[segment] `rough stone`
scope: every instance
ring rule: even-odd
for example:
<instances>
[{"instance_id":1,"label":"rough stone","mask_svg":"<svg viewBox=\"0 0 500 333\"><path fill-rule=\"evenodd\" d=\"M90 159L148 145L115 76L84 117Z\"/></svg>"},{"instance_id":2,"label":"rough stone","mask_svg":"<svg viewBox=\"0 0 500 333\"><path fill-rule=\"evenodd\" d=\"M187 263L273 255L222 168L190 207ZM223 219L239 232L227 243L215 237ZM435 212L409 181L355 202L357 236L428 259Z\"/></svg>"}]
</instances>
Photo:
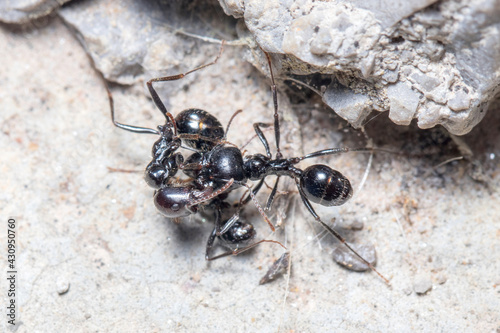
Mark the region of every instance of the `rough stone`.
<instances>
[{"instance_id":1,"label":"rough stone","mask_svg":"<svg viewBox=\"0 0 500 333\"><path fill-rule=\"evenodd\" d=\"M106 79L117 83L129 85L147 78L164 76L168 73L179 73L184 70L194 68L204 63L212 60L214 46L207 43L197 43L197 38L187 38L181 35L185 33L189 33L200 36L212 36L214 32L205 22L218 18L214 24L219 25L222 32L225 27L236 25L232 18L213 14L213 8L208 3L205 8L199 6L200 14L205 16L204 20L194 19L188 16L187 8L189 4L175 1L162 3L143 0L138 1L124 0L117 6L105 5L101 2L90 1L74 3L60 10L59 13L65 22L73 28L86 50L92 58L97 69L102 72Z\"/></svg>"},{"instance_id":2,"label":"rough stone","mask_svg":"<svg viewBox=\"0 0 500 333\"><path fill-rule=\"evenodd\" d=\"M62 295L68 292L70 287L70 284L67 278L68 277L63 276L59 276L56 283L57 294Z\"/></svg>"},{"instance_id":3,"label":"rough stone","mask_svg":"<svg viewBox=\"0 0 500 333\"><path fill-rule=\"evenodd\" d=\"M318 2L310 0L295 0L281 1L249 0L244 2L219 0L227 12L237 18L241 17L259 45L268 52L282 54L281 75L320 73L330 75L334 86L327 87L323 101L354 126L361 126L360 119L364 119L372 111L400 110L400 103L391 84L404 83L413 91L420 91L423 96L412 115L424 129L441 124L453 134L461 135L469 132L483 117L489 105L500 93L500 3L494 0L452 1L356 1ZM369 97L371 106L359 109L359 97L350 102L345 100L341 109L331 96L346 95L345 88ZM399 124L408 124L409 111L401 119L396 116L396 111L389 117ZM337 85L338 80L343 84L344 88ZM392 94L388 101L387 94Z\"/></svg>"},{"instance_id":4,"label":"rough stone","mask_svg":"<svg viewBox=\"0 0 500 333\"><path fill-rule=\"evenodd\" d=\"M428 278L424 277L420 277L419 279L415 281L413 288L416 293L420 295L423 295L430 291L432 288L432 281Z\"/></svg>"},{"instance_id":5,"label":"rough stone","mask_svg":"<svg viewBox=\"0 0 500 333\"><path fill-rule=\"evenodd\" d=\"M60 0L56 1L50 0L5 0L0 3L0 22L11 24L24 24L39 18L50 14L65 3L71 0Z\"/></svg>"},{"instance_id":6,"label":"rough stone","mask_svg":"<svg viewBox=\"0 0 500 333\"><path fill-rule=\"evenodd\" d=\"M366 95L355 92L342 86L338 87L340 88L329 86L323 96L323 101L331 107L340 116L348 121L354 126L360 126L369 113L371 106L370 98ZM353 112L354 109L357 112Z\"/></svg>"},{"instance_id":7,"label":"rough stone","mask_svg":"<svg viewBox=\"0 0 500 333\"><path fill-rule=\"evenodd\" d=\"M344 246L339 246L334 250L333 255L333 259L338 263L344 267L350 270L359 272L369 270L370 268L367 264L360 260L360 259ZM353 244L352 243L351 247L371 264L374 266L377 260L376 255L376 251L374 246L370 244L365 245Z\"/></svg>"},{"instance_id":8,"label":"rough stone","mask_svg":"<svg viewBox=\"0 0 500 333\"><path fill-rule=\"evenodd\" d=\"M419 94L412 90L410 86L402 82L398 82L397 84L391 85L387 87L387 94L390 101L390 107L389 118L395 123L399 125L409 125L414 116L418 106L419 102Z\"/></svg>"}]
</instances>

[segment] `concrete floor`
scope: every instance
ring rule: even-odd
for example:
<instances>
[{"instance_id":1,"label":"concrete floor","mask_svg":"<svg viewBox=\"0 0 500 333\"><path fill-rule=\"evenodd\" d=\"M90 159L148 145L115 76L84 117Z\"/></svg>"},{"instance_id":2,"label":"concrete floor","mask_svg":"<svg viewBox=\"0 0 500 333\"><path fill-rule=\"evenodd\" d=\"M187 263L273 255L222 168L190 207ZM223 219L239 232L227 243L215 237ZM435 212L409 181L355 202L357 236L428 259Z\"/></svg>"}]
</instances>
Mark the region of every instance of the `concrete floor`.
<instances>
[{"instance_id":1,"label":"concrete floor","mask_svg":"<svg viewBox=\"0 0 500 333\"><path fill-rule=\"evenodd\" d=\"M109 172L110 168L142 171L149 158L153 136L128 133L111 126L106 94L83 49L64 25L56 18L45 27L21 32L0 27L0 47L1 155L0 203L4 222L11 215L18 221L19 325L13 329L2 319L2 331L32 332L171 332L200 331L263 332L289 331L306 332L330 331L431 332L500 332L500 200L499 196L500 118L496 109L466 138L490 179L489 186L468 177L469 163L461 160L433 170L434 166L454 155L452 145L442 131L423 131L399 127L387 122L385 114L367 125L367 131L379 146L421 153L413 157L376 153L365 185L347 205L333 209L317 209L326 222L334 218L341 227L363 222L363 231L338 230L353 243L376 245L379 271L391 280L391 288L373 273L357 273L340 268L330 257L335 244L328 236L319 241L314 237L322 232L293 193L288 194L290 208L284 221L285 229L274 235L292 251L292 274L260 287L257 283L272 262L282 254L280 247L265 244L246 254L209 263L204 260L205 243L212 226L200 216L177 225L159 215L152 202L152 190L143 182L142 173ZM271 121L271 98L267 81L237 56L237 49L228 47L219 63L191 81L189 88L167 98L173 114L187 107L202 107L214 113L224 124L236 109L246 110L235 121L229 136L239 146L253 135L253 121ZM300 128L292 125L309 110L296 111L283 94L279 97L287 131L283 137L285 148L299 153L332 146L358 146L364 142L358 132L346 129L344 122L313 109ZM153 127L163 121L141 86L131 88L113 87L119 118L122 122ZM342 171L357 189L367 166L367 154L347 154L323 161ZM244 217L254 223L261 237L268 237L269 229L251 206ZM247 149L252 152L259 148L258 142ZM414 291L431 289L421 296ZM6 233L0 232L3 245ZM4 291L1 304L6 304ZM7 288L3 278L2 291Z\"/></svg>"}]
</instances>

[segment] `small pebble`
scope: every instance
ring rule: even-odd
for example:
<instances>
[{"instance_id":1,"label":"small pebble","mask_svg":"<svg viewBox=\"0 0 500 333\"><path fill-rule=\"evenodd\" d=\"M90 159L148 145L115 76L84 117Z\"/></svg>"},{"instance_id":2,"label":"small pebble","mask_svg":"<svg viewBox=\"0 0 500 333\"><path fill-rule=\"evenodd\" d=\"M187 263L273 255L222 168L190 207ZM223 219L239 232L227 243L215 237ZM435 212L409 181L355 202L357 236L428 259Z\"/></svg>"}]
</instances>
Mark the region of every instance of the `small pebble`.
<instances>
[{"instance_id":1,"label":"small pebble","mask_svg":"<svg viewBox=\"0 0 500 333\"><path fill-rule=\"evenodd\" d=\"M443 284L447 281L447 277L445 275L441 274L437 276L436 281L439 284Z\"/></svg>"},{"instance_id":2,"label":"small pebble","mask_svg":"<svg viewBox=\"0 0 500 333\"><path fill-rule=\"evenodd\" d=\"M57 291L59 295L62 295L68 292L70 285L69 281L66 279L62 277L59 277L56 283L56 285Z\"/></svg>"},{"instance_id":3,"label":"small pebble","mask_svg":"<svg viewBox=\"0 0 500 333\"><path fill-rule=\"evenodd\" d=\"M333 253L333 258L337 263L350 270L360 272L365 271L370 269L370 267L360 260L357 256L344 246L341 245L335 249ZM373 245L369 244L368 245L356 244L350 244L351 247L360 255L371 264L375 266L377 260L376 255L376 251Z\"/></svg>"},{"instance_id":4,"label":"small pebble","mask_svg":"<svg viewBox=\"0 0 500 333\"><path fill-rule=\"evenodd\" d=\"M422 279L418 279L414 284L413 288L415 292L419 295L421 295L425 294L432 289L432 282L430 279L426 278L420 278Z\"/></svg>"}]
</instances>

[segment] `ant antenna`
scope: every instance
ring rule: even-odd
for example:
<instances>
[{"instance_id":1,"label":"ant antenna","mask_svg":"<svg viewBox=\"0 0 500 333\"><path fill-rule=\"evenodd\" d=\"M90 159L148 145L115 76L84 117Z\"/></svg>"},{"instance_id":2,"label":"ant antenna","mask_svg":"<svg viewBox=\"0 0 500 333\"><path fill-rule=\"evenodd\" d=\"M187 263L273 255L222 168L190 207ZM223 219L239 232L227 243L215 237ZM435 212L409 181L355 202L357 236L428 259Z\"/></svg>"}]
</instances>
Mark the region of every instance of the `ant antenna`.
<instances>
[{"instance_id":1,"label":"ant antenna","mask_svg":"<svg viewBox=\"0 0 500 333\"><path fill-rule=\"evenodd\" d=\"M216 64L219 58L221 57L225 41L222 41L220 49L218 54L215 59L211 62L200 66L194 69L187 72L171 76L150 79L147 83L147 86L150 93L155 104L165 117L171 124L175 124L175 121L171 113L167 111L166 107L161 100L153 86L153 82L157 82L172 81L181 79L190 74L194 72L215 64ZM177 129L174 125L174 132L177 136Z\"/></svg>"},{"instance_id":2,"label":"ant antenna","mask_svg":"<svg viewBox=\"0 0 500 333\"><path fill-rule=\"evenodd\" d=\"M226 140L229 129L231 124L233 120L238 114L244 112L242 111L244 110L240 109L238 110L233 114L228 123L226 129L225 134L223 138L224 142Z\"/></svg>"}]
</instances>

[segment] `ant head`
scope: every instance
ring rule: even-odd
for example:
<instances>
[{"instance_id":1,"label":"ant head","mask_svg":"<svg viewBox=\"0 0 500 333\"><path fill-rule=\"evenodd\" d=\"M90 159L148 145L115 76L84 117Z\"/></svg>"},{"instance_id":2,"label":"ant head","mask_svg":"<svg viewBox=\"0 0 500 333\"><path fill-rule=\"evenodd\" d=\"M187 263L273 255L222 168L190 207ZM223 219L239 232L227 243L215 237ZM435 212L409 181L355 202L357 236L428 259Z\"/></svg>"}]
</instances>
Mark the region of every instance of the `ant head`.
<instances>
[{"instance_id":1,"label":"ant head","mask_svg":"<svg viewBox=\"0 0 500 333\"><path fill-rule=\"evenodd\" d=\"M252 224L238 221L230 228L229 227L228 231L221 235L222 238L229 243L236 244L241 244L250 240L254 238L256 234L256 232Z\"/></svg>"},{"instance_id":2,"label":"ant head","mask_svg":"<svg viewBox=\"0 0 500 333\"><path fill-rule=\"evenodd\" d=\"M155 192L154 198L154 202L157 209L165 216L171 218L185 217L197 212L197 206L190 206L192 187L164 187Z\"/></svg>"},{"instance_id":3,"label":"ant head","mask_svg":"<svg viewBox=\"0 0 500 333\"><path fill-rule=\"evenodd\" d=\"M158 166L153 166L149 167L145 170L144 178L147 184L151 187L155 189L159 189L163 184L164 181L167 177L168 172L165 168Z\"/></svg>"},{"instance_id":4,"label":"ant head","mask_svg":"<svg viewBox=\"0 0 500 333\"><path fill-rule=\"evenodd\" d=\"M351 198L353 194L353 191L349 180L339 172L325 165L312 165L304 170L300 178L300 185L306 197L312 202L326 206L338 206L343 204Z\"/></svg>"},{"instance_id":5,"label":"ant head","mask_svg":"<svg viewBox=\"0 0 500 333\"><path fill-rule=\"evenodd\" d=\"M165 184L168 179L172 177L177 173L178 169L178 165L182 163L183 159L182 155L178 153L168 155L168 149L163 149L153 148L153 161L147 166L145 171L144 178L147 184L151 187L155 189L159 189ZM167 155L166 159L163 155Z\"/></svg>"}]
</instances>

